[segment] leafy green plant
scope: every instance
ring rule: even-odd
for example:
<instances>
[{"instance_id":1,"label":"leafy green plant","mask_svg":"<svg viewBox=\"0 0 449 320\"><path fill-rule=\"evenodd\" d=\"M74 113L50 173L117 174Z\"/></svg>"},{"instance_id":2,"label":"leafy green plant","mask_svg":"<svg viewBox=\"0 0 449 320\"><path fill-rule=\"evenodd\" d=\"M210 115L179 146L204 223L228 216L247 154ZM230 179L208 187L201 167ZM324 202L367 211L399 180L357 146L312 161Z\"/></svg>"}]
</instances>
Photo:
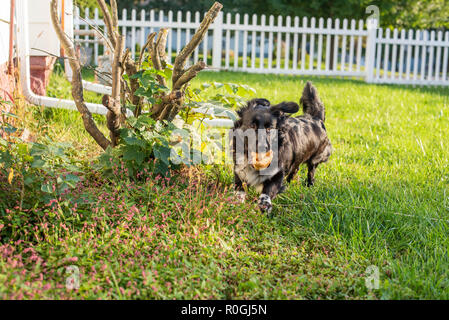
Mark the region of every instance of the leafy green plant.
<instances>
[{"instance_id":1,"label":"leafy green plant","mask_svg":"<svg viewBox=\"0 0 449 320\"><path fill-rule=\"evenodd\" d=\"M20 205L22 207L23 195L27 187L34 192L38 189L43 192L50 195L58 195L65 191L69 188L73 188L80 179L74 173L78 172L79 168L74 165L74 161L71 157L75 153L69 143L53 142L50 138L46 137L42 143L25 142L20 138L13 135L18 129L7 122L3 122L2 130L8 134L5 138L0 137L0 169L8 178L8 183L11 184L16 180L21 187L21 200ZM18 117L11 113L3 113L9 117Z\"/></svg>"},{"instance_id":2,"label":"leafy green plant","mask_svg":"<svg viewBox=\"0 0 449 320\"><path fill-rule=\"evenodd\" d=\"M48 144L33 143L29 153L32 158L31 168L37 169L39 173L44 175L47 179L36 179L41 185L41 191L50 194L60 194L70 188L74 188L81 179L73 173L79 172L79 168L73 163L72 157L74 154L70 144L59 142L53 142L47 138ZM33 183L36 177L29 177L29 183Z\"/></svg>"},{"instance_id":3,"label":"leafy green plant","mask_svg":"<svg viewBox=\"0 0 449 320\"><path fill-rule=\"evenodd\" d=\"M172 74L173 66L169 64L166 64L163 70L155 69L149 56L146 60L142 61L140 70L129 77L126 73L123 77L126 82L128 87L131 87L131 79L137 79L139 86L134 93L134 96L140 97L144 100L137 105L136 105L131 102L133 99L126 106L133 111L134 115L139 116L142 111L150 112L152 105L160 103L162 94L169 91L168 87L160 83L157 78L162 78L168 80ZM136 108L140 108L137 113Z\"/></svg>"},{"instance_id":4,"label":"leafy green plant","mask_svg":"<svg viewBox=\"0 0 449 320\"><path fill-rule=\"evenodd\" d=\"M41 219L47 212L34 213L35 209L52 201L58 201L63 194L76 187L80 179L77 174L84 168L76 165L80 162L74 159L76 153L69 143L54 142L48 137L42 137L40 143L24 141L19 135L22 129L16 127L6 120L14 119L16 123L21 123L22 119L10 112L2 112L2 135L0 137L0 228L2 241L18 239L25 240L33 236L34 229Z\"/></svg>"},{"instance_id":5,"label":"leafy green plant","mask_svg":"<svg viewBox=\"0 0 449 320\"><path fill-rule=\"evenodd\" d=\"M146 169L158 174L167 174L168 170L176 167L169 161L174 154L171 147L170 138L173 132L183 130L177 128L171 123L153 120L148 114L144 114L137 117L130 117L126 120L128 127L120 129L120 144L115 148L108 148L99 158L100 167L108 175L115 174L114 169L124 166L129 177L136 177L137 173Z\"/></svg>"},{"instance_id":6,"label":"leafy green plant","mask_svg":"<svg viewBox=\"0 0 449 320\"><path fill-rule=\"evenodd\" d=\"M177 155L171 148L170 138L175 130L185 135L188 134L183 130L177 128L172 122L155 120L151 116L151 105L160 103L160 94L169 90L166 86L160 84L156 77L170 78L173 66L167 64L164 70L158 70L154 68L150 58L142 62L141 69L130 77L123 75L128 87L131 86L131 78L138 81L139 87L133 94L141 99L137 105L132 103L132 99L128 100L127 108L133 111L134 115L126 118L125 125L120 130L120 137L118 146L115 148L108 147L105 151L99 158L99 169L108 175L115 175L116 169L123 166L129 177L135 178L138 172L144 170L148 170L158 174L167 174L169 169L173 169L177 166L170 162L170 158ZM136 113L136 108L140 109Z\"/></svg>"},{"instance_id":7,"label":"leafy green plant","mask_svg":"<svg viewBox=\"0 0 449 320\"><path fill-rule=\"evenodd\" d=\"M232 83L210 82L212 83L202 83L199 88L190 89L188 87L186 107L180 114L180 115L186 123L191 123L196 120L202 120L207 118L225 117L235 121L236 117L234 110L243 105L249 96L253 95L257 92L252 88L250 86ZM214 93L209 92L213 89Z\"/></svg>"}]
</instances>

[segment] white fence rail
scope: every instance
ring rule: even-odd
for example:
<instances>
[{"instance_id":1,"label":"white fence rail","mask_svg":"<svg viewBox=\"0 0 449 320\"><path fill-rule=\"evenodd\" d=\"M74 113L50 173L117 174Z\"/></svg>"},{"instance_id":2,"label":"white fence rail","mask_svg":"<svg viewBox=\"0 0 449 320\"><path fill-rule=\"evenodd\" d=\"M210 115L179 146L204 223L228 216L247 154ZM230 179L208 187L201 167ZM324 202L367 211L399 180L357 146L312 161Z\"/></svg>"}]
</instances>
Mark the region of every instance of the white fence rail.
<instances>
[{"instance_id":1,"label":"white fence rail","mask_svg":"<svg viewBox=\"0 0 449 320\"><path fill-rule=\"evenodd\" d=\"M214 69L264 73L303 75L342 76L364 78L367 82L401 84L436 85L449 85L448 57L449 43L449 32L420 30L401 31L377 28L367 28L364 21L315 18L310 18L261 16L235 15L220 13L207 35L191 57L191 64L203 59ZM191 13L154 11L140 11L139 15L132 9L130 20L125 9L119 21L119 25L133 56L139 53L140 47L144 44L148 34L161 28L170 28L167 44L168 59L172 61L175 55L182 49L198 27L202 17L199 12ZM103 21L99 19L97 9L92 15L87 9L82 16L76 7L74 25L76 30L89 30L93 26L104 27ZM76 40L84 44L87 51L92 57L93 63L98 64L98 56L103 53L103 47L99 39L89 35L77 36Z\"/></svg>"},{"instance_id":2,"label":"white fence rail","mask_svg":"<svg viewBox=\"0 0 449 320\"><path fill-rule=\"evenodd\" d=\"M445 31L444 38L442 31L414 30L409 30L408 33L403 29L400 33L395 28L392 35L390 29L385 29L385 36L382 29L379 29L376 40L376 61L373 79L374 82L381 83L415 84L424 85L449 85L448 72L448 66L449 32Z\"/></svg>"}]
</instances>

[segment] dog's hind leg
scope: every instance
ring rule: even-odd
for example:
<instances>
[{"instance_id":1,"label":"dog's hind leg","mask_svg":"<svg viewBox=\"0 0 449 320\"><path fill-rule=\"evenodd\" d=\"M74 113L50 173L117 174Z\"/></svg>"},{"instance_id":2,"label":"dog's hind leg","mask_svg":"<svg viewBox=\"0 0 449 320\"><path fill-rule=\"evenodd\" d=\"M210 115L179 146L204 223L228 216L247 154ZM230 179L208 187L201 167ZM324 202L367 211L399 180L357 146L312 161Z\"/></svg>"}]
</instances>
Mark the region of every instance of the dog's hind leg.
<instances>
[{"instance_id":1,"label":"dog's hind leg","mask_svg":"<svg viewBox=\"0 0 449 320\"><path fill-rule=\"evenodd\" d=\"M240 178L237 174L234 174L234 181L235 195L238 201L238 202L242 203L245 201L246 197L246 193L243 187L243 184Z\"/></svg>"},{"instance_id":2,"label":"dog's hind leg","mask_svg":"<svg viewBox=\"0 0 449 320\"><path fill-rule=\"evenodd\" d=\"M315 179L315 172L318 165L319 164L313 164L310 160L307 164L308 168L307 181L307 186L310 187L314 185Z\"/></svg>"},{"instance_id":3,"label":"dog's hind leg","mask_svg":"<svg viewBox=\"0 0 449 320\"><path fill-rule=\"evenodd\" d=\"M308 169L307 181L306 182L307 186L313 186L315 181L315 171L319 164L326 162L329 158L332 152L332 147L330 143L329 143L325 145L322 151L321 151L312 157L314 158L309 159L307 163Z\"/></svg>"},{"instance_id":4,"label":"dog's hind leg","mask_svg":"<svg viewBox=\"0 0 449 320\"><path fill-rule=\"evenodd\" d=\"M267 212L267 213L271 212L272 208L272 199L279 193L283 190L283 184L284 175L282 171L280 171L269 180L264 182L263 186L262 193L259 198L258 203L259 207L262 212Z\"/></svg>"}]
</instances>

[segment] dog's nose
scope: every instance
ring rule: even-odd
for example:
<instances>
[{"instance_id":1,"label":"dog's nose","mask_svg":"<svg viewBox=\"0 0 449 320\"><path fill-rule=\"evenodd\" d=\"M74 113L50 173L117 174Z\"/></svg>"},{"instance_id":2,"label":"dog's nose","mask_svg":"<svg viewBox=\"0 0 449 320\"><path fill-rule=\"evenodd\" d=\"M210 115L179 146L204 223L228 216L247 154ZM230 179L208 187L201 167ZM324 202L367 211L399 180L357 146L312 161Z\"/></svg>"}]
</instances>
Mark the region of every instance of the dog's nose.
<instances>
[{"instance_id":1,"label":"dog's nose","mask_svg":"<svg viewBox=\"0 0 449 320\"><path fill-rule=\"evenodd\" d=\"M274 151L270 150L269 151L265 153L261 153L251 152L252 159L252 163L251 163L254 168L254 169L259 170L267 168L271 163L273 159L273 152Z\"/></svg>"}]
</instances>

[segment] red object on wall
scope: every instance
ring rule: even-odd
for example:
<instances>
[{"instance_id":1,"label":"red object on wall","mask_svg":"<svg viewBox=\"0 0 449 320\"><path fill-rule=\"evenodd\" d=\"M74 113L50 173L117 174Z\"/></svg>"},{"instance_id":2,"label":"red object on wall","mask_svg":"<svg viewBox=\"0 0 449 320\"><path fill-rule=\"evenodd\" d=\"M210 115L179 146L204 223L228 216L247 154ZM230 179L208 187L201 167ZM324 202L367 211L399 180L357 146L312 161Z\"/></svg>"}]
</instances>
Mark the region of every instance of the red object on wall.
<instances>
[{"instance_id":1,"label":"red object on wall","mask_svg":"<svg viewBox=\"0 0 449 320\"><path fill-rule=\"evenodd\" d=\"M30 75L31 89L35 94L40 95L46 95L46 87L48 86L51 74L53 70L54 64L56 60L56 57L44 56L30 56Z\"/></svg>"},{"instance_id":2,"label":"red object on wall","mask_svg":"<svg viewBox=\"0 0 449 320\"><path fill-rule=\"evenodd\" d=\"M46 96L46 89L49 83L50 78L56 59L55 57L43 56L32 56L30 59L30 80L31 90L36 94ZM14 71L13 74L9 74L8 69L8 61L0 65L0 99L7 101L12 101L15 84Z\"/></svg>"}]
</instances>

